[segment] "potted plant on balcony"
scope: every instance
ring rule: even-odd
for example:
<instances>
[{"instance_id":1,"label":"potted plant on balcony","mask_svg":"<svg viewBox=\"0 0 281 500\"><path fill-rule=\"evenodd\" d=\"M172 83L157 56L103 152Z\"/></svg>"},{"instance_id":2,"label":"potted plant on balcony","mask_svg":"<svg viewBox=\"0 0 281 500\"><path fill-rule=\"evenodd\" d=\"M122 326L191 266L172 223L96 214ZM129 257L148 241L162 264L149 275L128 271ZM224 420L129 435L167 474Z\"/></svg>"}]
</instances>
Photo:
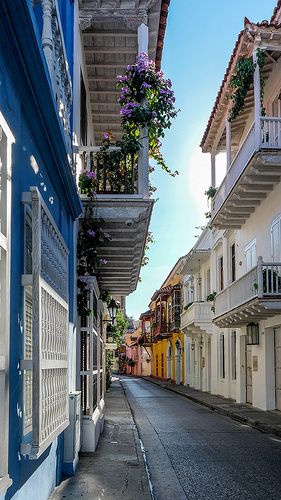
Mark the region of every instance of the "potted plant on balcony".
<instances>
[{"instance_id":1,"label":"potted plant on balcony","mask_svg":"<svg viewBox=\"0 0 281 500\"><path fill-rule=\"evenodd\" d=\"M217 294L217 293L218 292L214 291L213 292L207 295L206 300L208 302L213 302L213 305L211 307L212 312L215 313L215 298Z\"/></svg>"}]
</instances>

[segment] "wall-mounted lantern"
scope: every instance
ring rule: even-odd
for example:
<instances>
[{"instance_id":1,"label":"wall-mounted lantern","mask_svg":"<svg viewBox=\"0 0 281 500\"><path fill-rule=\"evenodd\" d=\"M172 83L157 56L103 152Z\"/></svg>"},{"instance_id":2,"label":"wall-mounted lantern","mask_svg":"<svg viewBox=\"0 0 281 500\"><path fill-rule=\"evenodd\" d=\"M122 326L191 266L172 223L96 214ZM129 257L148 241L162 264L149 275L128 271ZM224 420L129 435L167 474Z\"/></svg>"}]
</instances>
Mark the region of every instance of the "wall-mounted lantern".
<instances>
[{"instance_id":1,"label":"wall-mounted lantern","mask_svg":"<svg viewBox=\"0 0 281 500\"><path fill-rule=\"evenodd\" d=\"M259 343L259 324L255 323L249 323L247 326L246 344L249 345L258 345Z\"/></svg>"}]
</instances>

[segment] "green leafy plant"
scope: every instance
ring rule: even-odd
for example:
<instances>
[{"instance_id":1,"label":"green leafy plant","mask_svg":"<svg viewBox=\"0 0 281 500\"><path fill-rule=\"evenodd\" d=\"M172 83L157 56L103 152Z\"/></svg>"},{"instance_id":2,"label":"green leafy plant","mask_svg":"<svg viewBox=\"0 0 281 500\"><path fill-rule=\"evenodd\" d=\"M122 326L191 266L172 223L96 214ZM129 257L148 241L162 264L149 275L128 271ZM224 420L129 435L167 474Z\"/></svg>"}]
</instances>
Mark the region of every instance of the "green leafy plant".
<instances>
[{"instance_id":1,"label":"green leafy plant","mask_svg":"<svg viewBox=\"0 0 281 500\"><path fill-rule=\"evenodd\" d=\"M77 244L77 272L78 278L77 283L78 289L77 302L78 314L82 317L88 316L92 313L88 307L88 291L87 276L91 276L96 275L99 279L99 273L102 266L107 264L107 260L102 258L98 258L97 253L97 246L104 242L111 241L111 237L108 233L103 231L101 220L97 220L93 218L94 205L96 193L96 184L97 180L95 172L85 171L80 174L79 181L79 185L81 192L87 196L87 200L84 206L84 216L80 221L80 225Z\"/></svg>"},{"instance_id":2,"label":"green leafy plant","mask_svg":"<svg viewBox=\"0 0 281 500\"><path fill-rule=\"evenodd\" d=\"M209 302L213 302L213 305L211 307L212 312L215 313L215 300L217 293L216 291L211 292L213 293L208 294L207 298L206 296L206 301Z\"/></svg>"},{"instance_id":3,"label":"green leafy plant","mask_svg":"<svg viewBox=\"0 0 281 500\"><path fill-rule=\"evenodd\" d=\"M213 291L213 292L207 295L206 300L208 302L212 302L214 301L217 294L217 292Z\"/></svg>"},{"instance_id":4,"label":"green leafy plant","mask_svg":"<svg viewBox=\"0 0 281 500\"><path fill-rule=\"evenodd\" d=\"M217 191L217 188L211 186L207 189L209 190L206 190L204 194L206 195L208 200L213 199Z\"/></svg>"},{"instance_id":5,"label":"green leafy plant","mask_svg":"<svg viewBox=\"0 0 281 500\"><path fill-rule=\"evenodd\" d=\"M189 308L193 303L194 302L190 302L184 306L184 310L188 310Z\"/></svg>"},{"instance_id":6,"label":"green leafy plant","mask_svg":"<svg viewBox=\"0 0 281 500\"><path fill-rule=\"evenodd\" d=\"M264 88L264 84L263 69L265 61L265 57L264 52L259 49L257 51L257 63L255 64L252 57L247 58L243 56L237 63L235 69L235 74L231 76L230 85L233 90L231 97L233 103L228 118L231 123L236 118L245 107L245 99L251 84L253 80L256 64L258 64L260 69L260 77L261 99L261 111L262 115L265 115L265 110L263 106Z\"/></svg>"}]
</instances>

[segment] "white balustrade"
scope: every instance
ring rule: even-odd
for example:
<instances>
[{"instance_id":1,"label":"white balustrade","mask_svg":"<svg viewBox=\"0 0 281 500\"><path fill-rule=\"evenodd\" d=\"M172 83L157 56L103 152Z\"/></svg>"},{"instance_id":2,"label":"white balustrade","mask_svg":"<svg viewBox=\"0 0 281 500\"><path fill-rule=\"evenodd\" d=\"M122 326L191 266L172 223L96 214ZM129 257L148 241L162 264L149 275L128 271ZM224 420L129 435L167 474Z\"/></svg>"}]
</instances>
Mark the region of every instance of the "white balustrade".
<instances>
[{"instance_id":1,"label":"white balustrade","mask_svg":"<svg viewBox=\"0 0 281 500\"><path fill-rule=\"evenodd\" d=\"M230 166L228 171L217 191L212 203L212 217L214 217L220 209L227 198L243 172L247 166L251 158L255 152L260 149L281 149L281 118L277 117L261 117L258 129L259 129L260 137L259 145L256 148L255 141L256 126L254 122L250 128Z\"/></svg>"},{"instance_id":2,"label":"white balustrade","mask_svg":"<svg viewBox=\"0 0 281 500\"><path fill-rule=\"evenodd\" d=\"M263 262L262 257L258 257L258 265L254 267L241 277L232 283L225 289L216 295L215 302L215 318L245 304L255 297L261 299L265 299L270 296L281 298L281 263L278 262L274 263Z\"/></svg>"},{"instance_id":3,"label":"white balustrade","mask_svg":"<svg viewBox=\"0 0 281 500\"><path fill-rule=\"evenodd\" d=\"M238 180L241 174L247 165L249 161L255 150L255 136L254 123L253 123L240 148L236 155L232 161L228 171L217 191L212 204L212 216L214 216L219 210L230 193L235 184Z\"/></svg>"},{"instance_id":4,"label":"white balustrade","mask_svg":"<svg viewBox=\"0 0 281 500\"><path fill-rule=\"evenodd\" d=\"M261 148L270 149L277 149L281 148L281 118L275 117L261 117Z\"/></svg>"},{"instance_id":5,"label":"white balustrade","mask_svg":"<svg viewBox=\"0 0 281 500\"><path fill-rule=\"evenodd\" d=\"M212 317L213 319L211 308L211 302L193 302L181 315L181 329L188 325L196 323L201 323L212 322Z\"/></svg>"}]
</instances>

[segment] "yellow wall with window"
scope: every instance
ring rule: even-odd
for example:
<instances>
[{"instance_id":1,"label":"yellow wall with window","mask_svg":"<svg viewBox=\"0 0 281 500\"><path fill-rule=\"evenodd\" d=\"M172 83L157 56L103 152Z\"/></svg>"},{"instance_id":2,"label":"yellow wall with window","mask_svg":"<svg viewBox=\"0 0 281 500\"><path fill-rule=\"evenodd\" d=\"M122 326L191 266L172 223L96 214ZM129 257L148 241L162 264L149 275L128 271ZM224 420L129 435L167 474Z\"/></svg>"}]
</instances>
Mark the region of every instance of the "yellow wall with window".
<instances>
[{"instance_id":1,"label":"yellow wall with window","mask_svg":"<svg viewBox=\"0 0 281 500\"><path fill-rule=\"evenodd\" d=\"M152 345L153 358L152 363L152 374L154 377L166 380L170 377L172 381L176 382L176 350L177 350L175 345L178 339L181 345L181 356L180 360L181 364L180 372L180 383L184 383L184 354L183 350L184 342L184 334L181 332L177 333L173 333L168 339L159 340ZM168 361L169 346L171 346L172 355L171 358L171 369L170 371L168 366L169 360Z\"/></svg>"}]
</instances>

